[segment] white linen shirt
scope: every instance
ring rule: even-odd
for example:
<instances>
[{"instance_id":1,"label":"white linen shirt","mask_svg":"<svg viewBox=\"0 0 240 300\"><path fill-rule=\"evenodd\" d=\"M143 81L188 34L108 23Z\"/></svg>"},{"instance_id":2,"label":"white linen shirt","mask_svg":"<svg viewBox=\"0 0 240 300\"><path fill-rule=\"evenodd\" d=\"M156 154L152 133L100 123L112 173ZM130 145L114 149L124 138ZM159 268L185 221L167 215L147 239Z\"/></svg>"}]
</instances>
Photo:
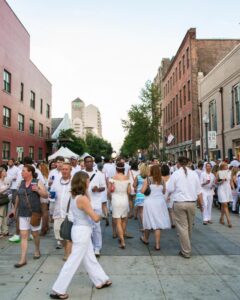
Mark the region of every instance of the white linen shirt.
<instances>
[{"instance_id":1,"label":"white linen shirt","mask_svg":"<svg viewBox=\"0 0 240 300\"><path fill-rule=\"evenodd\" d=\"M75 167L72 166L71 176L73 177L77 172L81 171L81 167L78 165Z\"/></svg>"},{"instance_id":2,"label":"white linen shirt","mask_svg":"<svg viewBox=\"0 0 240 300\"><path fill-rule=\"evenodd\" d=\"M65 218L66 216L67 207L69 199L71 198L71 179L66 181L61 178L63 177L55 179L51 187L51 191L55 191L56 192L56 196L55 200L54 205L53 219L61 218ZM71 217L71 212L69 212L69 219L73 219Z\"/></svg>"},{"instance_id":3,"label":"white linen shirt","mask_svg":"<svg viewBox=\"0 0 240 300\"><path fill-rule=\"evenodd\" d=\"M205 194L212 195L214 194L214 185L215 177L212 173L202 172L201 174L200 181L201 185L205 183L206 181L210 180L210 183L206 185L204 185L202 186L202 190Z\"/></svg>"},{"instance_id":4,"label":"white linen shirt","mask_svg":"<svg viewBox=\"0 0 240 300\"><path fill-rule=\"evenodd\" d=\"M11 183L10 189L17 189L17 179L19 170L18 167L17 168L14 164L11 168L9 167L8 166L7 175L9 179L10 179Z\"/></svg>"},{"instance_id":5,"label":"white linen shirt","mask_svg":"<svg viewBox=\"0 0 240 300\"><path fill-rule=\"evenodd\" d=\"M196 201L199 194L200 196L201 193L201 188L200 181L197 174L193 171L187 168L187 176L185 173L183 168L181 166L181 168L174 172L170 177L167 189L169 193L172 193L173 195L174 202L179 202Z\"/></svg>"}]
</instances>

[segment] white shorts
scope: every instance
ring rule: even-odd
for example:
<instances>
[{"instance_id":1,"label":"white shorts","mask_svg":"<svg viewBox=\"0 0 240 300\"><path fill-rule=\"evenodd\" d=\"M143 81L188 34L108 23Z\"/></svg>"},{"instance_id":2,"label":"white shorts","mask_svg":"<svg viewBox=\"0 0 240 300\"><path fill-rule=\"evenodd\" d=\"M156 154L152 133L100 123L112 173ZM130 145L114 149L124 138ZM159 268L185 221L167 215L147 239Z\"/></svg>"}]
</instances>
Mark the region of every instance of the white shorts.
<instances>
[{"instance_id":1,"label":"white shorts","mask_svg":"<svg viewBox=\"0 0 240 300\"><path fill-rule=\"evenodd\" d=\"M60 229L61 225L64 220L64 218L57 218L55 219L54 220L54 231L55 239L58 240L63 240L60 236Z\"/></svg>"},{"instance_id":2,"label":"white shorts","mask_svg":"<svg viewBox=\"0 0 240 300\"><path fill-rule=\"evenodd\" d=\"M30 219L32 218L28 217L19 217L19 229L22 230L26 230L37 231L41 230L41 222L39 226L35 227L30 224Z\"/></svg>"}]
</instances>

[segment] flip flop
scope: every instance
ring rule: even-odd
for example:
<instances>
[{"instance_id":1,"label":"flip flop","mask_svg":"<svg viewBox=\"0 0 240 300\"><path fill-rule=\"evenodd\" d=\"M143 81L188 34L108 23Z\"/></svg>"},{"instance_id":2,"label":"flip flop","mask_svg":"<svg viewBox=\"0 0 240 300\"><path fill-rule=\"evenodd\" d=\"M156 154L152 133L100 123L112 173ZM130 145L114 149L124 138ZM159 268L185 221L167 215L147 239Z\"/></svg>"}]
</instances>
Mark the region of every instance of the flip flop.
<instances>
[{"instance_id":1,"label":"flip flop","mask_svg":"<svg viewBox=\"0 0 240 300\"><path fill-rule=\"evenodd\" d=\"M102 286L99 287L96 287L96 289L102 289L108 287L112 285L112 282L108 280L109 281L105 282Z\"/></svg>"},{"instance_id":2,"label":"flip flop","mask_svg":"<svg viewBox=\"0 0 240 300\"><path fill-rule=\"evenodd\" d=\"M68 299L69 297L69 295L67 294L50 294L50 298L55 299Z\"/></svg>"},{"instance_id":3,"label":"flip flop","mask_svg":"<svg viewBox=\"0 0 240 300\"><path fill-rule=\"evenodd\" d=\"M149 242L144 241L143 237L140 237L140 240L143 244L148 245L149 245Z\"/></svg>"}]
</instances>

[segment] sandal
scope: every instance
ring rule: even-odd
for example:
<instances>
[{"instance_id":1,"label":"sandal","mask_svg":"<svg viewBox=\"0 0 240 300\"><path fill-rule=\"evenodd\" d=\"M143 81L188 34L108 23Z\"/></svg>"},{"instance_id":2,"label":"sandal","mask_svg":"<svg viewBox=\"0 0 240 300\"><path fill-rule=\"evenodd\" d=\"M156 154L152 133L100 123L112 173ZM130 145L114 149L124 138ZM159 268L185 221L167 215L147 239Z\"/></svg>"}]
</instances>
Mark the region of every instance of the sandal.
<instances>
[{"instance_id":1,"label":"sandal","mask_svg":"<svg viewBox=\"0 0 240 300\"><path fill-rule=\"evenodd\" d=\"M96 288L96 289L100 289L111 286L112 284L113 283L109 280L102 285L103 286L97 287Z\"/></svg>"},{"instance_id":2,"label":"sandal","mask_svg":"<svg viewBox=\"0 0 240 300\"><path fill-rule=\"evenodd\" d=\"M149 242L147 242L142 238L144 237L140 237L140 240L143 244L148 245L149 245Z\"/></svg>"},{"instance_id":3,"label":"sandal","mask_svg":"<svg viewBox=\"0 0 240 300\"><path fill-rule=\"evenodd\" d=\"M154 249L157 251L160 251L160 247L156 247L155 245Z\"/></svg>"},{"instance_id":4,"label":"sandal","mask_svg":"<svg viewBox=\"0 0 240 300\"><path fill-rule=\"evenodd\" d=\"M50 294L50 298L55 299L68 299L69 295L67 294Z\"/></svg>"}]
</instances>

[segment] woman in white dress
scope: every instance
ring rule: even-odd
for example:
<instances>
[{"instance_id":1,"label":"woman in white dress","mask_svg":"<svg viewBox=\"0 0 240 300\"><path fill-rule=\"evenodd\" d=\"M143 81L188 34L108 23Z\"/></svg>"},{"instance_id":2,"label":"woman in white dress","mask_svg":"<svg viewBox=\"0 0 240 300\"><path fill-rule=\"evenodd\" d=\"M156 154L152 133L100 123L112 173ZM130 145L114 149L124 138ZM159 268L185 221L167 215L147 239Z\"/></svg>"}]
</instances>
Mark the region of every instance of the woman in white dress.
<instances>
[{"instance_id":1,"label":"woman in white dress","mask_svg":"<svg viewBox=\"0 0 240 300\"><path fill-rule=\"evenodd\" d=\"M120 248L125 249L126 245L125 244L124 236L126 232L127 219L129 208L129 195L131 191L130 181L128 176L124 175L125 168L124 167L124 163L120 162L116 164L116 175L109 180L109 190L112 194L112 216L116 225L117 229L117 233L119 238L120 244Z\"/></svg>"},{"instance_id":2,"label":"woman in white dress","mask_svg":"<svg viewBox=\"0 0 240 300\"><path fill-rule=\"evenodd\" d=\"M223 162L222 162L216 177L216 183L218 186L218 202L221 203L221 216L219 222L223 225L225 224L224 220L224 216L225 214L227 220L228 226L230 229L232 226L228 207L228 203L232 201L232 194L230 182L230 179L227 173L228 169L228 167L227 163ZM227 171L225 172L222 171Z\"/></svg>"},{"instance_id":3,"label":"woman in white dress","mask_svg":"<svg viewBox=\"0 0 240 300\"><path fill-rule=\"evenodd\" d=\"M141 192L144 193L147 189L149 182L151 191L150 195L145 197L144 203L143 216L143 221L144 235L140 239L144 244L148 245L149 233L153 228L155 235L155 250L160 251L160 229L166 229L171 228L171 224L167 207L166 202L164 196L166 189L165 182L162 180L160 168L157 164L151 167L150 174L150 178L145 179Z\"/></svg>"}]
</instances>

